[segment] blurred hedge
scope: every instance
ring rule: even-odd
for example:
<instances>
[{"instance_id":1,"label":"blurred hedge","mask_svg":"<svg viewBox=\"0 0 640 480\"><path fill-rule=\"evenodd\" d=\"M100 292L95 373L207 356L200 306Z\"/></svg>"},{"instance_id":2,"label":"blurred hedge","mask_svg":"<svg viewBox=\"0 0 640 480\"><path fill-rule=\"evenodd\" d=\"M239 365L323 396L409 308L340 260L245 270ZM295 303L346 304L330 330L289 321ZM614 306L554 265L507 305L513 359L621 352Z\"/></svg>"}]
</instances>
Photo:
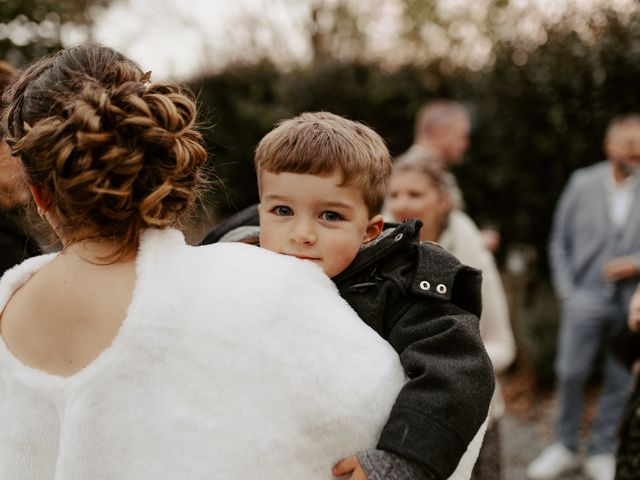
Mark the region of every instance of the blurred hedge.
<instances>
[{"instance_id":1,"label":"blurred hedge","mask_svg":"<svg viewBox=\"0 0 640 480\"><path fill-rule=\"evenodd\" d=\"M373 64L327 62L307 68L283 72L266 62L255 65L233 66L218 74L196 80L192 84L202 105L204 123L212 127L206 130L206 139L219 175L226 183L213 194L219 214L225 215L257 200L252 161L253 150L260 139L279 120L308 110L328 110L367 123L383 136L393 154L400 154L412 141L413 117L420 105L436 97L450 97L468 103L473 115L472 145L467 160L457 171L470 213L480 224L493 224L501 230L506 246L511 242L531 244L538 249L541 268L546 269L545 249L552 214L557 198L571 171L602 159L603 133L609 120L616 115L640 110L640 16L623 23L612 13L607 23L589 44L570 31L559 28L548 32L548 41L533 52L524 52L516 45L497 45L495 65L482 72L407 65L390 71Z\"/></svg>"}]
</instances>

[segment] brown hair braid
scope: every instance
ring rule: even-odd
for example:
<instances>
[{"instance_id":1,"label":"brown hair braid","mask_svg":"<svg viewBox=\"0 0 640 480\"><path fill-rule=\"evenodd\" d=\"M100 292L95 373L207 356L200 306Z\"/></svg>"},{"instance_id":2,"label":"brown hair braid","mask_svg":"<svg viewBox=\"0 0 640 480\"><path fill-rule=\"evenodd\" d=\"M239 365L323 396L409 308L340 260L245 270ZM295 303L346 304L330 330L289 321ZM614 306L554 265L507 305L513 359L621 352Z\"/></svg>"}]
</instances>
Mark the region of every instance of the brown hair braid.
<instances>
[{"instance_id":1,"label":"brown hair braid","mask_svg":"<svg viewBox=\"0 0 640 480\"><path fill-rule=\"evenodd\" d=\"M68 49L35 63L23 73L3 97L2 127L14 154L20 158L30 182L39 185L53 196L52 209L61 235L69 242L90 238L113 238L120 247L116 255L126 253L137 245L142 229L171 226L193 204L203 179L202 169L207 157L200 134L195 127L196 108L191 94L177 85L146 83L147 77L135 63L110 48L93 45Z\"/></svg>"}]
</instances>

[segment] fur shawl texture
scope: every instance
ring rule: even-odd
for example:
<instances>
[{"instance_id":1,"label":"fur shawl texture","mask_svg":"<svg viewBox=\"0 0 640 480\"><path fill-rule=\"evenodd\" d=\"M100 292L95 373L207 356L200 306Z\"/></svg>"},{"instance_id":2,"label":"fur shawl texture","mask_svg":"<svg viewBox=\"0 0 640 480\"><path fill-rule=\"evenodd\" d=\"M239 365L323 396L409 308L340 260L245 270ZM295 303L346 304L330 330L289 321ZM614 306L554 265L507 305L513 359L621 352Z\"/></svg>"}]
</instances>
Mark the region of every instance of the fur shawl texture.
<instances>
[{"instance_id":1,"label":"fur shawl texture","mask_svg":"<svg viewBox=\"0 0 640 480\"><path fill-rule=\"evenodd\" d=\"M222 244L191 248L177 230L149 230L143 235L137 259L137 280L128 313L112 345L87 367L71 377L58 377L23 365L0 340L0 478L15 480L153 480L332 479L331 467L338 459L374 445L405 377L394 350L359 319L338 294L333 283L314 265L243 244ZM16 290L56 255L31 258L8 272L0 283L0 309Z\"/></svg>"}]
</instances>

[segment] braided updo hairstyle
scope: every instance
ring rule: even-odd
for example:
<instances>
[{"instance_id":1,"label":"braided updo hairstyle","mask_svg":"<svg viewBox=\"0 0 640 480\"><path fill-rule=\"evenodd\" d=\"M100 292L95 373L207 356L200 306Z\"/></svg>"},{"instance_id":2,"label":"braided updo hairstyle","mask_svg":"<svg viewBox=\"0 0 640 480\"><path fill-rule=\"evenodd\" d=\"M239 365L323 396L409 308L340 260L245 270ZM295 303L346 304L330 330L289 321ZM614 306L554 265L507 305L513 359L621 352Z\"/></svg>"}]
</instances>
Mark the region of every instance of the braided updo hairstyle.
<instances>
[{"instance_id":1,"label":"braided updo hairstyle","mask_svg":"<svg viewBox=\"0 0 640 480\"><path fill-rule=\"evenodd\" d=\"M202 170L207 158L200 133L195 128L196 107L191 94L179 86L149 82L148 76L135 63L114 50L103 46L91 45L63 50L30 66L3 96L2 130L13 154L20 158L29 182L42 188L52 196L51 212L56 219L56 231L67 243L90 238L110 238L116 242L119 255L136 247L144 228L172 226L195 201L203 175Z\"/></svg>"}]
</instances>

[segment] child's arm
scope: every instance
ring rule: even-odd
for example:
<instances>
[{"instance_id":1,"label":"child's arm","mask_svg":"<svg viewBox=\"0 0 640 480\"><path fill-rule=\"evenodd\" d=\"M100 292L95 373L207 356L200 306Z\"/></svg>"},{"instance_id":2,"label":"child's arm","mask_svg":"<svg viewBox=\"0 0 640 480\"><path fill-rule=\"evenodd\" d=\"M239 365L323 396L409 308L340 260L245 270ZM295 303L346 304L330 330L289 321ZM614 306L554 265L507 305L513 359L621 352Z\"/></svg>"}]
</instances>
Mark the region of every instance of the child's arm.
<instances>
[{"instance_id":1,"label":"child's arm","mask_svg":"<svg viewBox=\"0 0 640 480\"><path fill-rule=\"evenodd\" d=\"M360 452L354 456L342 460L333 468L333 474L337 476L350 474L350 480L437 480L436 476L424 465L420 463L384 450L370 449ZM482 444L489 417L485 421L467 448L456 469L448 478L452 480L466 480L470 478Z\"/></svg>"},{"instance_id":2,"label":"child's arm","mask_svg":"<svg viewBox=\"0 0 640 480\"><path fill-rule=\"evenodd\" d=\"M341 460L334 466L332 470L332 474L337 477L345 475L349 475L349 480L369 480L367 475L363 469L357 457L356 456L352 456Z\"/></svg>"},{"instance_id":3,"label":"child's arm","mask_svg":"<svg viewBox=\"0 0 640 480\"><path fill-rule=\"evenodd\" d=\"M367 480L437 480L438 477L434 475L428 467L420 463L384 450L370 449L358 453L357 457L349 457L346 461L355 458L358 468L346 469L346 473L353 471L361 476L351 476L349 480L356 480L360 478ZM470 443L455 470L448 478L448 480L466 480L470 479L479 453L489 420L489 415Z\"/></svg>"},{"instance_id":4,"label":"child's arm","mask_svg":"<svg viewBox=\"0 0 640 480\"><path fill-rule=\"evenodd\" d=\"M494 388L494 372L479 332L479 309L473 314L459 306L468 301L470 296L480 296L480 274L465 267L457 272L449 289L452 293L450 299L424 296L416 299L390 323L388 340L399 353L402 364L410 379L398 396L389 419L382 432L378 446L425 464L439 478L448 478L455 469L471 441L487 417ZM460 294L464 298L456 299Z\"/></svg>"},{"instance_id":5,"label":"child's arm","mask_svg":"<svg viewBox=\"0 0 640 480\"><path fill-rule=\"evenodd\" d=\"M334 467L332 472L335 476L350 475L349 480L437 480L427 468L418 463L392 453L382 450L371 449L358 453L358 455L349 457L342 460Z\"/></svg>"},{"instance_id":6,"label":"child's arm","mask_svg":"<svg viewBox=\"0 0 640 480\"><path fill-rule=\"evenodd\" d=\"M339 285L341 292L362 318L381 334L397 351L409 380L398 396L378 442L378 448L398 455L427 467L436 479L446 479L453 473L470 443L486 420L494 387L494 376L492 366L480 337L478 317L481 309L481 274L476 270L462 265L442 248L429 244L422 244L407 252L387 270L384 265L378 265L375 297L385 297L386 307L384 318L372 323L365 301L371 301L372 295L349 290L348 282Z\"/></svg>"}]
</instances>

